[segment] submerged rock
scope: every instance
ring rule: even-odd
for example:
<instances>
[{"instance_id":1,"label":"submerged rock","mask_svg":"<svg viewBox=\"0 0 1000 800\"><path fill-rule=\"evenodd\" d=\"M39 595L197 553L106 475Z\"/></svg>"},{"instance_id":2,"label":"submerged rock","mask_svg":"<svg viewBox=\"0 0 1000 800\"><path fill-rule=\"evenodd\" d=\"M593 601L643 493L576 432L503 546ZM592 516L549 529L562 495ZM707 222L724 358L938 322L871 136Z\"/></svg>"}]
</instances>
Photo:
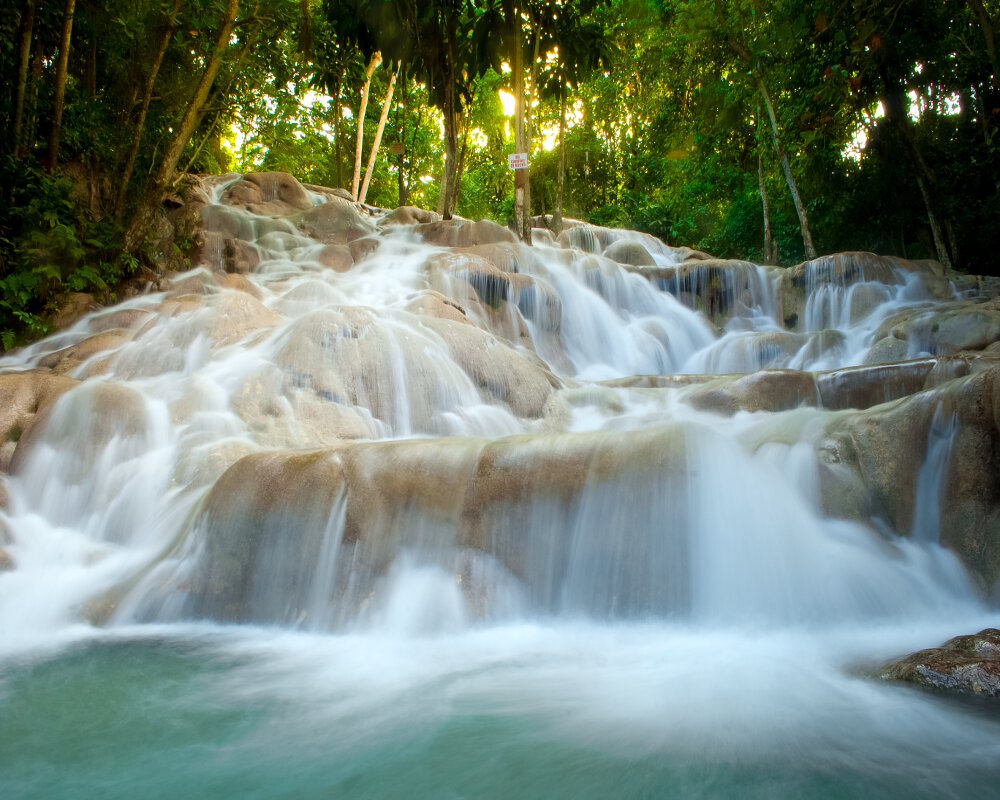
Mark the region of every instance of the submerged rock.
<instances>
[{"instance_id":1,"label":"submerged rock","mask_svg":"<svg viewBox=\"0 0 1000 800\"><path fill-rule=\"evenodd\" d=\"M1000 701L1000 630L989 627L976 634L955 637L939 647L923 650L889 663L882 667L877 674L884 680L905 682L951 694L968 695Z\"/></svg>"}]
</instances>

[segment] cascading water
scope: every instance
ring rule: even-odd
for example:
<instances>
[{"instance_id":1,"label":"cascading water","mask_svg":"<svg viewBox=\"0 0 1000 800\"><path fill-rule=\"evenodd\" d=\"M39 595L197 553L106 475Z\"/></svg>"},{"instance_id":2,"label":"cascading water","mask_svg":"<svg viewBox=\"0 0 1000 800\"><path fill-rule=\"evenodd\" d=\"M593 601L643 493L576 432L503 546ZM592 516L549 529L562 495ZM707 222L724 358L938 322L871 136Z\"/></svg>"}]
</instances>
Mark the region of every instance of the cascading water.
<instances>
[{"instance_id":1,"label":"cascading water","mask_svg":"<svg viewBox=\"0 0 1000 800\"><path fill-rule=\"evenodd\" d=\"M207 268L176 278L173 290L139 296L0 361L5 375L56 365L74 382L16 448L0 516L0 544L15 566L0 576L0 791L4 797L281 797L623 797L978 796L1000 776L997 719L867 677L866 669L888 657L991 622L959 559L939 545L940 502L958 426L940 404L924 441L911 537L886 534L883 523L830 509L826 437L849 412L806 407L719 415L711 376L670 377L682 372L749 372L766 366L831 369L860 363L888 315L925 299L916 276L863 279L847 291L810 276L802 333L782 328L777 271L750 266L725 291L729 322L719 331L694 307L702 274L651 280L601 255L608 246L644 242L658 270L672 269L670 249L620 232L572 228L563 243L525 248L503 239L455 250L412 227L351 218L353 238L340 240L327 196L311 193L287 219L261 216L225 203L237 180L216 183L205 223L252 248L260 264L241 284L224 285ZM205 251L219 263L227 251L211 238ZM344 271L323 266L333 258L352 262Z\"/></svg>"}]
</instances>

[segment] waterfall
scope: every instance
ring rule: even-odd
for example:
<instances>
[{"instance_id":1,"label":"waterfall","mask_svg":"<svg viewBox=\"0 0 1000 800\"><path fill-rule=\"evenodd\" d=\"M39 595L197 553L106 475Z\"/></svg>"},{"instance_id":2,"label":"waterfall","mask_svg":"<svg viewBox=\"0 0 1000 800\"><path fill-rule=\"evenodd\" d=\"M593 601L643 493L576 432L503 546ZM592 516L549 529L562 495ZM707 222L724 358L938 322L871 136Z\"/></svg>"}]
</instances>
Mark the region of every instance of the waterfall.
<instances>
[{"instance_id":1,"label":"waterfall","mask_svg":"<svg viewBox=\"0 0 1000 800\"><path fill-rule=\"evenodd\" d=\"M820 262L796 273L739 262L686 262L653 237L579 225L527 249L490 222L412 223L399 211L373 217L332 193L307 190L272 176L216 178L206 189L204 264L0 360L0 385L20 426L0 451L0 550L13 568L0 571L0 712L12 733L0 733L0 794L65 797L73 786L41 768L48 751L94 797L106 776L133 795L143 770L170 796L190 795L198 782L227 794L383 796L732 795L763 781L757 795L960 794L997 777L996 723L869 680L864 671L878 661L987 623L990 615L959 555L941 546L941 519L961 442L958 407L987 372L925 361L858 372L880 329L901 310L931 311L927 276L870 258ZM102 728L73 701L93 695L121 725ZM50 739L27 722L45 714ZM163 737L147 726L153 716L167 721Z\"/></svg>"}]
</instances>

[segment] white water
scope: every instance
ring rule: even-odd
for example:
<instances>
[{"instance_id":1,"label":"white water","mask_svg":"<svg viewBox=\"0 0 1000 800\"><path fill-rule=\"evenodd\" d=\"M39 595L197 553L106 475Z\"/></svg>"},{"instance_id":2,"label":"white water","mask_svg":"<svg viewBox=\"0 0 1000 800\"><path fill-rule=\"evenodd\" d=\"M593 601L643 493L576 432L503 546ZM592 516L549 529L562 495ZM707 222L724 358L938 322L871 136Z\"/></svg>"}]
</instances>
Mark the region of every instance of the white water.
<instances>
[{"instance_id":1,"label":"white water","mask_svg":"<svg viewBox=\"0 0 1000 800\"><path fill-rule=\"evenodd\" d=\"M494 309L478 299L455 256L399 228L381 235L379 249L345 274L319 267L316 245L287 223L235 212L262 256L251 281L261 300L229 288L195 298L148 295L128 301L125 308L154 314L123 343L80 364L71 375L90 378L61 398L15 475L4 478L10 506L0 514L16 569L0 574L0 661L58 650L81 638L207 642L211 655L238 663L216 690L226 706L290 704L257 734L267 741L321 739L338 759L362 758L408 725L419 732L472 716L528 719L536 737L618 757L786 766L798 760L875 775L889 763L946 792L960 766L987 771L1000 761L995 726L858 674L879 661L991 623L958 561L938 546L937 512L955 424L936 416L919 482L914 536L885 540L866 524L828 518L821 511L817 442L830 413L811 409L721 417L688 407L681 390L609 388L594 381L645 374L752 371L764 367L827 369L860 363L883 319L926 298L914 276L893 285L810 286L801 345L774 347L765 336L779 332L775 279L760 268L745 305L722 332L667 292L599 255L543 246L516 252L519 274L530 278ZM350 496L324 484L291 496L267 518L204 500L221 475L245 454L325 448L350 440L401 441L445 437L430 451L393 450L366 460L377 487L398 469L465 491L454 479L492 447L513 474L544 456L569 469L586 452L587 476L574 496L529 492L477 512L490 547L469 547L464 529L468 506L391 505L361 515L370 525L358 542L344 542ZM260 536L241 621L276 626L229 631L221 601L189 596L217 536ZM91 335L111 312L103 312L0 362L0 371L24 370ZM474 325L442 320L441 294L460 306ZM353 731L349 738L325 735L330 726ZM247 505L268 484L245 488ZM551 390L547 369L564 387Z\"/></svg>"}]
</instances>

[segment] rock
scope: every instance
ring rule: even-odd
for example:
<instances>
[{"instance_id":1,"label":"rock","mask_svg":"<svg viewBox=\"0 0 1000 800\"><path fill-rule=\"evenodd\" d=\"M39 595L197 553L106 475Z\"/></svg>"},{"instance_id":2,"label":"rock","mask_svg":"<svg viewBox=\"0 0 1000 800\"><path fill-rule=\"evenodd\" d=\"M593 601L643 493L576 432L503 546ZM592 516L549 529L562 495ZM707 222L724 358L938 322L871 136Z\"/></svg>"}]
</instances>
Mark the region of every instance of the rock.
<instances>
[{"instance_id":1,"label":"rock","mask_svg":"<svg viewBox=\"0 0 1000 800\"><path fill-rule=\"evenodd\" d=\"M900 681L951 694L968 695L1000 701L1000 630L989 627L976 634L955 637L939 647L923 650L889 663L879 670L879 677L888 681Z\"/></svg>"},{"instance_id":2,"label":"rock","mask_svg":"<svg viewBox=\"0 0 1000 800\"><path fill-rule=\"evenodd\" d=\"M632 268L663 290L671 293L688 306L703 311L716 325L722 325L732 314L760 304L763 299L759 294L766 289L760 277L760 268L750 262L726 259L707 259L687 262L676 266L664 267Z\"/></svg>"},{"instance_id":3,"label":"rock","mask_svg":"<svg viewBox=\"0 0 1000 800\"><path fill-rule=\"evenodd\" d=\"M305 211L292 217L295 227L307 236L325 244L346 244L366 236L374 232L375 228L368 220L362 217L354 204L332 197L328 202L312 207Z\"/></svg>"},{"instance_id":4,"label":"rock","mask_svg":"<svg viewBox=\"0 0 1000 800\"><path fill-rule=\"evenodd\" d=\"M957 554L985 594L1000 577L1000 483L995 479L1000 472L1000 366L991 358L970 362L970 374L909 397L849 415L836 415L828 424L825 437L817 443L821 465L821 486L826 512L834 516L856 515L880 521L899 535L909 535L913 527L918 474L927 456L929 431L936 412L954 416L957 423L944 480L940 524L940 543Z\"/></svg>"},{"instance_id":5,"label":"rock","mask_svg":"<svg viewBox=\"0 0 1000 800\"><path fill-rule=\"evenodd\" d=\"M238 342L255 332L272 329L283 320L279 315L267 308L262 302L246 292L227 290L222 290L213 299L211 321L207 327L206 332L215 346L224 346Z\"/></svg>"},{"instance_id":6,"label":"rock","mask_svg":"<svg viewBox=\"0 0 1000 800\"><path fill-rule=\"evenodd\" d=\"M817 385L812 374L791 370L762 370L742 377L725 376L697 386L686 395L688 401L693 407L730 415L740 410L755 412L760 411L782 411L804 406L816 406L818 401Z\"/></svg>"},{"instance_id":7,"label":"rock","mask_svg":"<svg viewBox=\"0 0 1000 800\"><path fill-rule=\"evenodd\" d=\"M378 597L383 577L398 554L412 546L479 555L538 607L553 611L564 606L591 608L602 614L639 615L651 611L682 611L688 605L688 556L681 532L685 515L686 435L680 427L653 431L518 437L490 441L465 438L351 443L308 453L271 452L248 455L231 466L209 492L192 526L206 545L186 582L166 589L188 617L269 623L302 621L306 608L316 609L316 568L324 548L324 531L344 520L333 574L324 577L326 619L309 621L327 626L354 620ZM573 513L587 493L652 492L663 480L678 486L664 501L671 509L670 518L653 523L657 510L646 503L605 503L578 517ZM584 582L574 579L571 554L583 555L595 563L614 562L614 571ZM615 539L608 531L656 529L655 541L631 539L628 553L613 552ZM552 522L545 537L533 537L532 521L542 514Z\"/></svg>"},{"instance_id":8,"label":"rock","mask_svg":"<svg viewBox=\"0 0 1000 800\"><path fill-rule=\"evenodd\" d=\"M243 275L236 273L228 273L218 277L218 283L221 288L244 292L258 300L262 299L263 295L260 289Z\"/></svg>"},{"instance_id":9,"label":"rock","mask_svg":"<svg viewBox=\"0 0 1000 800\"><path fill-rule=\"evenodd\" d=\"M0 374L0 472L10 471L14 457L28 439L35 426L46 419L57 399L79 383L75 380L43 370Z\"/></svg>"},{"instance_id":10,"label":"rock","mask_svg":"<svg viewBox=\"0 0 1000 800\"><path fill-rule=\"evenodd\" d=\"M102 308L91 293L72 293L65 298L56 314L52 317L51 322L54 329L61 330L68 328L85 316Z\"/></svg>"},{"instance_id":11,"label":"rock","mask_svg":"<svg viewBox=\"0 0 1000 800\"><path fill-rule=\"evenodd\" d=\"M454 218L420 225L417 229L426 243L443 247L456 247L463 248L500 242L516 243L516 238L511 231L489 220L470 221Z\"/></svg>"},{"instance_id":12,"label":"rock","mask_svg":"<svg viewBox=\"0 0 1000 800\"><path fill-rule=\"evenodd\" d=\"M323 266L336 272L346 272L355 264L351 249L348 246L333 244L324 245L317 256L317 261Z\"/></svg>"},{"instance_id":13,"label":"rock","mask_svg":"<svg viewBox=\"0 0 1000 800\"><path fill-rule=\"evenodd\" d=\"M633 241L615 241L604 250L604 255L620 264L638 267L655 265L655 261L649 251L640 243Z\"/></svg>"},{"instance_id":14,"label":"rock","mask_svg":"<svg viewBox=\"0 0 1000 800\"><path fill-rule=\"evenodd\" d=\"M399 206L382 217L377 224L381 227L403 225L425 224L440 221L442 216L432 211L411 206Z\"/></svg>"},{"instance_id":15,"label":"rock","mask_svg":"<svg viewBox=\"0 0 1000 800\"><path fill-rule=\"evenodd\" d=\"M260 215L275 215L286 214L296 210L305 210L313 207L313 199L297 180L291 175L281 172L266 172L264 173L248 173L232 184L222 193L221 202L230 205L242 207Z\"/></svg>"},{"instance_id":16,"label":"rock","mask_svg":"<svg viewBox=\"0 0 1000 800\"><path fill-rule=\"evenodd\" d=\"M56 374L63 374L74 371L86 361L101 353L116 350L132 338L130 333L120 329L112 329L89 337L74 345L49 354L39 360L38 366L49 369Z\"/></svg>"},{"instance_id":17,"label":"rock","mask_svg":"<svg viewBox=\"0 0 1000 800\"><path fill-rule=\"evenodd\" d=\"M252 244L236 239L226 239L224 243L223 256L223 263L224 271L228 273L244 274L255 271L260 262L260 255L258 249Z\"/></svg>"},{"instance_id":18,"label":"rock","mask_svg":"<svg viewBox=\"0 0 1000 800\"><path fill-rule=\"evenodd\" d=\"M865 365L873 365L903 361L907 358L909 347L907 342L890 336L878 340L869 350L864 360Z\"/></svg>"},{"instance_id":19,"label":"rock","mask_svg":"<svg viewBox=\"0 0 1000 800\"><path fill-rule=\"evenodd\" d=\"M0 572L9 571L15 569L15 563L12 557L0 546Z\"/></svg>"},{"instance_id":20,"label":"rock","mask_svg":"<svg viewBox=\"0 0 1000 800\"><path fill-rule=\"evenodd\" d=\"M830 409L864 409L914 394L927 388L929 378L937 363L936 359L922 359L913 361L875 366L854 367L825 373L818 375L816 381L823 407Z\"/></svg>"}]
</instances>

